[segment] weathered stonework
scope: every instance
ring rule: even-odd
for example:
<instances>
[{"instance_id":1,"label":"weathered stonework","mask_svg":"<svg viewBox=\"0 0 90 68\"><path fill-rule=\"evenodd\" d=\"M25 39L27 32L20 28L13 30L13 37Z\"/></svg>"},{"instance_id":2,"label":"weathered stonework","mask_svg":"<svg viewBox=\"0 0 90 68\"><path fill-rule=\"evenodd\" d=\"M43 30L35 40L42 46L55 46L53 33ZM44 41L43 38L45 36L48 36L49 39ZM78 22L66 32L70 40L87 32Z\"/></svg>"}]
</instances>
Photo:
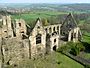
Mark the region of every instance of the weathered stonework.
<instances>
[{"instance_id":1,"label":"weathered stonework","mask_svg":"<svg viewBox=\"0 0 90 68\"><path fill-rule=\"evenodd\" d=\"M80 27L77 27L69 31L68 37L68 41L72 41L75 42L79 41L80 37L78 36L81 36L81 32L79 28Z\"/></svg>"},{"instance_id":2,"label":"weathered stonework","mask_svg":"<svg viewBox=\"0 0 90 68\"><path fill-rule=\"evenodd\" d=\"M40 55L43 54L41 55L45 54L45 50L46 42L46 33L42 24L41 20L39 19L38 18L35 26L31 33L30 38L29 36L31 50L31 58L35 56L36 55Z\"/></svg>"},{"instance_id":3,"label":"weathered stonework","mask_svg":"<svg viewBox=\"0 0 90 68\"><path fill-rule=\"evenodd\" d=\"M28 45L29 40L18 40L17 38L13 38L11 39L4 39L4 42L2 46L3 52L4 63L7 64L11 65L14 64L18 64L20 60L21 61L25 59L29 58L29 43Z\"/></svg>"},{"instance_id":4,"label":"weathered stonework","mask_svg":"<svg viewBox=\"0 0 90 68\"><path fill-rule=\"evenodd\" d=\"M27 31L25 21L22 19L16 19L14 24L15 26L14 27L16 35L17 38L18 36L18 38L22 36L22 34L25 34L26 36L26 29Z\"/></svg>"},{"instance_id":5,"label":"weathered stonework","mask_svg":"<svg viewBox=\"0 0 90 68\"><path fill-rule=\"evenodd\" d=\"M14 65L18 65L19 62L25 59L29 59L29 58L33 59L38 57L39 56L43 56L47 53L54 51L56 51L56 50L59 46L61 43L61 30L62 32L61 26L64 24L57 24L53 25L43 26L42 22L40 18L38 18L34 27L31 32L31 29L26 27L26 24L24 20L22 19L15 19L14 21L10 21L12 20L11 17L12 16L2 16L2 27L0 29L0 47L1 51L0 52L3 57L0 58L4 59L1 61L5 64ZM70 41L76 42L80 40L79 39L81 36L80 28L76 26L73 27L67 28L66 32L67 30L66 38L67 36L67 42ZM69 27L71 25L69 24L68 24ZM65 29L66 27L67 25L65 25ZM28 35L27 33L28 30Z\"/></svg>"}]
</instances>

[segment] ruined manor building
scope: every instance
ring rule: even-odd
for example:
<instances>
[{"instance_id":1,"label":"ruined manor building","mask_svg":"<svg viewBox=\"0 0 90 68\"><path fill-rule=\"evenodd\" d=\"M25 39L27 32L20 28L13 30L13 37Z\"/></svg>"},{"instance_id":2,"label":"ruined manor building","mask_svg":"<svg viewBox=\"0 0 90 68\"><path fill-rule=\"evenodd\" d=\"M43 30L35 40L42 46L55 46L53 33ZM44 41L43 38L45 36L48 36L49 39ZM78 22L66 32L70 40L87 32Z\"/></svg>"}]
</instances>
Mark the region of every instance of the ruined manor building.
<instances>
[{"instance_id":1,"label":"ruined manor building","mask_svg":"<svg viewBox=\"0 0 90 68\"><path fill-rule=\"evenodd\" d=\"M0 18L0 23L2 23L2 26L0 28L0 47L1 51L0 51L2 63L9 64L10 64L10 65L19 63L22 60L31 58L32 59L33 59L39 56L43 56L48 53L50 53L57 49L57 48L61 46L61 42L63 41L68 42L66 41L71 41L76 42L80 40L81 36L80 28L77 25L73 19L73 17L70 13L67 17L66 21L62 24L58 24L45 26L43 25L41 20L39 17L36 21L36 23L33 29L29 28L26 23L23 19L16 19L13 21L12 22L11 16L2 16L1 20ZM69 18L71 19L68 19Z\"/></svg>"}]
</instances>

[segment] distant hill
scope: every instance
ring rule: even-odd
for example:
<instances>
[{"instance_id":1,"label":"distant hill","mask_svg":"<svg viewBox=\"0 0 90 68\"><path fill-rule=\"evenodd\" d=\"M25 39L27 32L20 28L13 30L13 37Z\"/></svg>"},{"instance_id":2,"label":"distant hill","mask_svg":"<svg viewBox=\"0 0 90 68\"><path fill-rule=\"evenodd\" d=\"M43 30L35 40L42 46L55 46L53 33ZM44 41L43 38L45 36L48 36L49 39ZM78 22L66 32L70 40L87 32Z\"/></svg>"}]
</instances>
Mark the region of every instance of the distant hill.
<instances>
[{"instance_id":1,"label":"distant hill","mask_svg":"<svg viewBox=\"0 0 90 68\"><path fill-rule=\"evenodd\" d=\"M10 8L16 8L14 9L18 8L25 9L30 9L31 11L36 10L34 11L38 10L37 11L39 10L42 11L40 10L44 11L42 10L46 11L44 10L49 11L68 11L68 12L72 11L73 13L73 11L80 12L90 12L90 4L31 4L27 3L26 5L26 3L24 4L18 3L20 4L0 4L0 8L4 8L2 7L7 8L5 7Z\"/></svg>"}]
</instances>

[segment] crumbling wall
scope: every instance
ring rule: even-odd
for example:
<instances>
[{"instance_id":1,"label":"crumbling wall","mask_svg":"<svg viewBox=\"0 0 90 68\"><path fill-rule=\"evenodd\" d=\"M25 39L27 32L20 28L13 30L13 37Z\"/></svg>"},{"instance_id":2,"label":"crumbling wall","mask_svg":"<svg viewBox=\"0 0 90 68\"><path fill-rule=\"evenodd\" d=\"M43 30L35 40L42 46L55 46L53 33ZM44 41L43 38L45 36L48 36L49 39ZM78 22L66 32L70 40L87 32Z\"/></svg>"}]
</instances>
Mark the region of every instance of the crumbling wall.
<instances>
[{"instance_id":1,"label":"crumbling wall","mask_svg":"<svg viewBox=\"0 0 90 68\"><path fill-rule=\"evenodd\" d=\"M68 36L68 41L72 41L75 42L79 41L79 39L81 36L81 32L79 27L77 27L75 28L70 30Z\"/></svg>"},{"instance_id":2,"label":"crumbling wall","mask_svg":"<svg viewBox=\"0 0 90 68\"><path fill-rule=\"evenodd\" d=\"M31 50L30 48L31 54L31 58L33 58L39 55L40 57L40 55L44 55L45 54L46 42L46 33L42 25L42 21L41 23L40 19L38 19L34 28L31 33L30 37L29 38L30 42L30 46ZM41 41L37 42L38 38L40 40ZM38 37L39 34L40 37Z\"/></svg>"},{"instance_id":3,"label":"crumbling wall","mask_svg":"<svg viewBox=\"0 0 90 68\"><path fill-rule=\"evenodd\" d=\"M29 58L29 46L28 42L29 44L28 40L18 40L17 38L14 38L10 39L4 39L4 43L5 42L2 46L3 46L2 50L3 48L4 62L4 63L10 65L14 65L12 64L18 65L19 61L21 61L25 59Z\"/></svg>"},{"instance_id":4,"label":"crumbling wall","mask_svg":"<svg viewBox=\"0 0 90 68\"><path fill-rule=\"evenodd\" d=\"M15 23L14 26L16 27L14 27L16 35L16 37L21 37L23 33L25 36L26 34L27 29L26 26L25 21L22 19L16 19L14 23Z\"/></svg>"},{"instance_id":5,"label":"crumbling wall","mask_svg":"<svg viewBox=\"0 0 90 68\"><path fill-rule=\"evenodd\" d=\"M11 16L2 16L2 30L1 28L2 32L2 37L5 38L9 38L13 37L13 32L11 24Z\"/></svg>"}]
</instances>

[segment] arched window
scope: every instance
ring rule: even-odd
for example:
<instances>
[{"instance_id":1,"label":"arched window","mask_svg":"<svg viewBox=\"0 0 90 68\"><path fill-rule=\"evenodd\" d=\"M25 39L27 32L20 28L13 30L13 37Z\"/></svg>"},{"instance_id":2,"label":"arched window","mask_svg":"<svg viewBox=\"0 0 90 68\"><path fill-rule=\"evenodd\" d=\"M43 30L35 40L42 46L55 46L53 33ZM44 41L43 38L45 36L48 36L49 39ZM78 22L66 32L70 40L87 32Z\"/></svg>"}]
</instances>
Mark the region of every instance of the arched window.
<instances>
[{"instance_id":1,"label":"arched window","mask_svg":"<svg viewBox=\"0 0 90 68\"><path fill-rule=\"evenodd\" d=\"M47 32L47 28L45 28L46 34Z\"/></svg>"},{"instance_id":2,"label":"arched window","mask_svg":"<svg viewBox=\"0 0 90 68\"><path fill-rule=\"evenodd\" d=\"M54 39L54 44L56 41L56 39Z\"/></svg>"},{"instance_id":3,"label":"arched window","mask_svg":"<svg viewBox=\"0 0 90 68\"><path fill-rule=\"evenodd\" d=\"M51 26L49 29L49 33L51 33Z\"/></svg>"},{"instance_id":4,"label":"arched window","mask_svg":"<svg viewBox=\"0 0 90 68\"><path fill-rule=\"evenodd\" d=\"M55 26L53 29L54 33L55 31Z\"/></svg>"},{"instance_id":5,"label":"arched window","mask_svg":"<svg viewBox=\"0 0 90 68\"><path fill-rule=\"evenodd\" d=\"M42 43L41 42L41 34L37 34L36 37L36 44Z\"/></svg>"},{"instance_id":6,"label":"arched window","mask_svg":"<svg viewBox=\"0 0 90 68\"><path fill-rule=\"evenodd\" d=\"M20 28L21 27L21 23L19 23Z\"/></svg>"}]
</instances>

